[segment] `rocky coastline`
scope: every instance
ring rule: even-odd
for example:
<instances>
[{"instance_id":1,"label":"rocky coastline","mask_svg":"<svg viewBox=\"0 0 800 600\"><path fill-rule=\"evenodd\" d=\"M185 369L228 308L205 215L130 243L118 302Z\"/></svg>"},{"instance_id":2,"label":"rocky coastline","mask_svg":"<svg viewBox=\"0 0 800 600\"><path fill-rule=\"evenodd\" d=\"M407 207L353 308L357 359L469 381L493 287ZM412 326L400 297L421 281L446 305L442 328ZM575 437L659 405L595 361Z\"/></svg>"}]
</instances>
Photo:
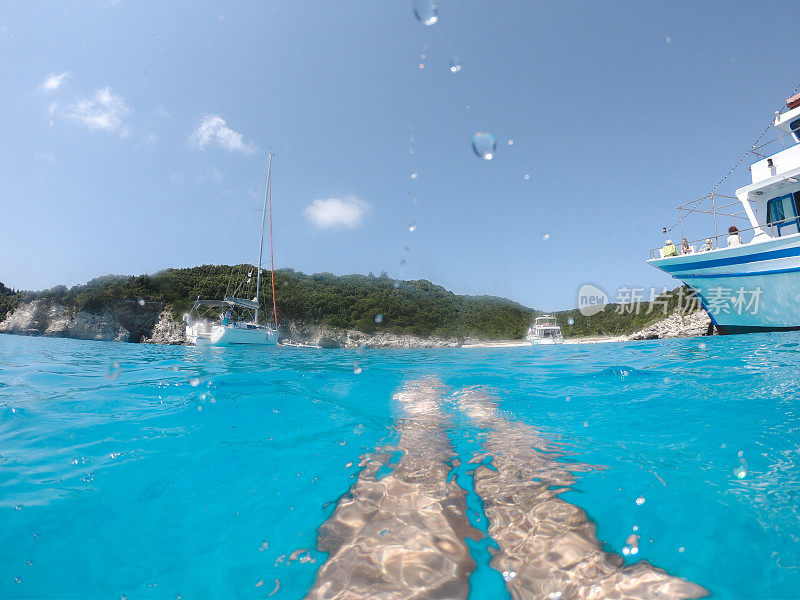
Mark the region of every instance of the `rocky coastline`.
<instances>
[{"instance_id":1,"label":"rocky coastline","mask_svg":"<svg viewBox=\"0 0 800 600\"><path fill-rule=\"evenodd\" d=\"M0 323L0 332L25 335L73 338L79 339L130 342L140 342L151 333L163 308L161 302L151 302L121 301L95 312L86 310L76 311L56 302L46 299L37 299L20 305Z\"/></svg>"},{"instance_id":2,"label":"rocky coastline","mask_svg":"<svg viewBox=\"0 0 800 600\"><path fill-rule=\"evenodd\" d=\"M130 301L119 301L96 312L88 310L76 311L52 300L39 299L20 305L0 323L0 333L112 341L178 345L186 343L185 328L183 323L174 319L171 312L160 302ZM423 337L383 332L368 334L355 330L340 330L319 325L293 322L281 327L279 342L286 345L323 348L356 349L360 347L379 349L429 349L503 345L503 342L483 340L464 337ZM628 341L701 336L713 334L713 325L706 312L701 310L688 315L672 314L652 325L631 335L609 338L604 341ZM517 340L509 340L505 345L528 345Z\"/></svg>"}]
</instances>

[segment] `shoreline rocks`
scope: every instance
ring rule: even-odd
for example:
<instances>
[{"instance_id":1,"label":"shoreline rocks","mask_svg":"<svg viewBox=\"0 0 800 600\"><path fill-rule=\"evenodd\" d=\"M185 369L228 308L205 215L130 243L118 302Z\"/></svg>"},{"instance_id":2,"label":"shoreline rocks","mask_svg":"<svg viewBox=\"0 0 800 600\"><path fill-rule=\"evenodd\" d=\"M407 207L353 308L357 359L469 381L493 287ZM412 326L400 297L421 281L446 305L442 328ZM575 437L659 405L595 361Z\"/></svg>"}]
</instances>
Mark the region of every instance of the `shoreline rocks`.
<instances>
[{"instance_id":1,"label":"shoreline rocks","mask_svg":"<svg viewBox=\"0 0 800 600\"><path fill-rule=\"evenodd\" d=\"M706 310L699 310L686 316L680 313L673 313L644 329L629 335L627 339L631 341L685 337L694 337L712 335L716 332L714 326Z\"/></svg>"},{"instance_id":2,"label":"shoreline rocks","mask_svg":"<svg viewBox=\"0 0 800 600\"><path fill-rule=\"evenodd\" d=\"M464 343L464 339L434 337L426 338L410 335L382 332L370 334L355 330L342 330L330 328L316 324L305 324L293 322L281 327L280 342L295 345L325 348L356 349L362 346L366 348L377 349L418 349L451 348L459 347Z\"/></svg>"},{"instance_id":3,"label":"shoreline rocks","mask_svg":"<svg viewBox=\"0 0 800 600\"><path fill-rule=\"evenodd\" d=\"M159 315L158 319L149 336L141 340L142 343L173 345L179 345L186 344L187 340L186 335L186 327L183 322L174 320L170 311L165 309Z\"/></svg>"},{"instance_id":4,"label":"shoreline rocks","mask_svg":"<svg viewBox=\"0 0 800 600\"><path fill-rule=\"evenodd\" d=\"M186 344L185 324L173 318L171 312L158 302L119 301L95 313L87 310L75 311L55 301L44 298L21 304L0 323L0 333L81 339L177 345ZM355 349L362 347L376 349L431 349L456 348L464 346L492 346L502 342L495 340L488 341L462 337L423 337L385 332L367 334L356 330L341 330L317 324L291 322L280 327L279 342L288 345L326 348ZM704 309L687 315L674 313L643 329L627 336L620 336L619 341L632 341L713 335L713 324Z\"/></svg>"},{"instance_id":5,"label":"shoreline rocks","mask_svg":"<svg viewBox=\"0 0 800 600\"><path fill-rule=\"evenodd\" d=\"M137 302L120 302L110 307L94 312L88 310L74 311L57 302L44 298L21 304L0 323L0 332L25 335L107 341L138 342L151 333L161 310L161 303L147 302L143 305Z\"/></svg>"}]
</instances>

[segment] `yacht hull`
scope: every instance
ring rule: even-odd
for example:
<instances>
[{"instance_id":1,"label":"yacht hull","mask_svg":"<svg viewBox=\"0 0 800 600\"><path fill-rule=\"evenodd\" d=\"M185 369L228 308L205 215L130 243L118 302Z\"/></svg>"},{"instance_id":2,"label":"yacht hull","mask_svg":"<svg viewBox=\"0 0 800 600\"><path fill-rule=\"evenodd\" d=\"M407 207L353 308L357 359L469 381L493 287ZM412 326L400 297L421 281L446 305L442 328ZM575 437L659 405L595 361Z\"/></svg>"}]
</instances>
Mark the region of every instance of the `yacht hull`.
<instances>
[{"instance_id":1,"label":"yacht hull","mask_svg":"<svg viewBox=\"0 0 800 600\"><path fill-rule=\"evenodd\" d=\"M652 265L664 271L695 290L702 304L721 334L729 334L800 329L800 233L756 242L741 246L648 261Z\"/></svg>"}]
</instances>

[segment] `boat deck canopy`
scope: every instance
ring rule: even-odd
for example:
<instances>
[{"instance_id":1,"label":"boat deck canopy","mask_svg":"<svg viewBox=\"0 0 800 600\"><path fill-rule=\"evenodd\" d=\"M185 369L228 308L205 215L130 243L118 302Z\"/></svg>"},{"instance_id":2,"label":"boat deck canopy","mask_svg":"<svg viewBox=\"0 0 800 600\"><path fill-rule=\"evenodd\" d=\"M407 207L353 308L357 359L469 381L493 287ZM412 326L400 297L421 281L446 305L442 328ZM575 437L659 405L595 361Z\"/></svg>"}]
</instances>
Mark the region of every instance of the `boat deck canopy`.
<instances>
[{"instance_id":1,"label":"boat deck canopy","mask_svg":"<svg viewBox=\"0 0 800 600\"><path fill-rule=\"evenodd\" d=\"M194 304L196 306L219 307L225 307L230 305L224 301L218 300L196 300Z\"/></svg>"},{"instance_id":2,"label":"boat deck canopy","mask_svg":"<svg viewBox=\"0 0 800 600\"><path fill-rule=\"evenodd\" d=\"M230 305L243 307L251 309L259 309L259 304L257 301L240 298L230 297L226 297L224 301Z\"/></svg>"},{"instance_id":3,"label":"boat deck canopy","mask_svg":"<svg viewBox=\"0 0 800 600\"><path fill-rule=\"evenodd\" d=\"M251 309L255 309L259 308L259 304L257 301L232 297L227 297L223 300L195 300L195 306L218 307L230 307L237 306Z\"/></svg>"}]
</instances>

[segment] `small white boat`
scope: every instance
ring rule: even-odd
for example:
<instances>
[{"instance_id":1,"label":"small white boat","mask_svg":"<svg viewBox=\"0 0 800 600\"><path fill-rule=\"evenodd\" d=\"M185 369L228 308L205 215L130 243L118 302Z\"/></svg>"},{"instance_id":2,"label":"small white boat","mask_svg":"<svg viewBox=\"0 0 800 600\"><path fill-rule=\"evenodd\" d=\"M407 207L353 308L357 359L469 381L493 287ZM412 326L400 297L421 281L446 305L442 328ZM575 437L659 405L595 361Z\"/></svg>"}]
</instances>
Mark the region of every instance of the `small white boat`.
<instances>
[{"instance_id":1,"label":"small white boat","mask_svg":"<svg viewBox=\"0 0 800 600\"><path fill-rule=\"evenodd\" d=\"M272 248L271 164L273 155L271 152L268 158L268 171L264 202L258 264L253 267L257 270L255 296L252 300L234 296L227 296L222 300L196 300L190 312L184 315L187 341L191 344L223 346L230 345L276 345L278 338L278 327L275 292L274 259ZM259 315L264 233L268 205L270 220L270 243L273 311L272 319L266 324L259 324ZM247 278L247 284L252 280L252 268ZM217 315L215 319L211 320L210 315Z\"/></svg>"},{"instance_id":2,"label":"small white boat","mask_svg":"<svg viewBox=\"0 0 800 600\"><path fill-rule=\"evenodd\" d=\"M527 330L526 339L530 341L532 345L547 344L557 344L563 342L563 335L560 327L557 322L556 318L550 315L544 315L535 319L534 324Z\"/></svg>"},{"instance_id":3,"label":"small white boat","mask_svg":"<svg viewBox=\"0 0 800 600\"><path fill-rule=\"evenodd\" d=\"M721 334L800 329L800 93L787 101L785 109L776 116L773 124L780 132L777 138L750 151L762 158L750 166L752 183L738 189L735 198L714 193L678 207L682 244L665 243L663 248L652 250L648 263L681 281L692 289ZM705 243L696 250L703 238L694 242L686 241L687 231L692 231L686 217L698 213L713 217L714 235L706 234ZM792 144L773 154L765 156L764 146L774 143L781 145ZM721 234L716 228L719 221L729 232Z\"/></svg>"}]
</instances>

